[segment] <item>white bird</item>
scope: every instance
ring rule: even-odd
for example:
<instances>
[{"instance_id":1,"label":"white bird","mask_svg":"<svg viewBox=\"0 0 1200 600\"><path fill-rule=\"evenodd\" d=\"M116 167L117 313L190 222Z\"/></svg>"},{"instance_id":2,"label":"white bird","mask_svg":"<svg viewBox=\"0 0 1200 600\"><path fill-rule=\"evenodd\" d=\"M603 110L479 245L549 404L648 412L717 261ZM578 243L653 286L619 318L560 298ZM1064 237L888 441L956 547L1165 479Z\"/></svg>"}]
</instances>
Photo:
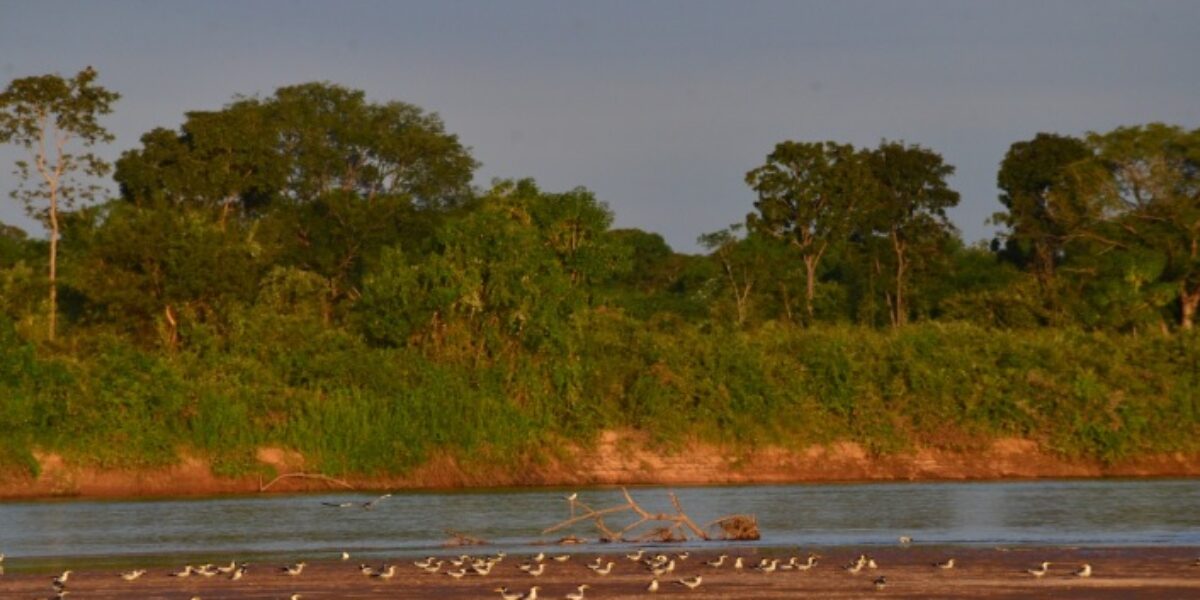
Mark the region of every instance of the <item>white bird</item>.
<instances>
[{"instance_id":1,"label":"white bird","mask_svg":"<svg viewBox=\"0 0 1200 600\"><path fill-rule=\"evenodd\" d=\"M1085 563L1077 570L1073 574L1078 577L1090 577L1092 574L1092 568L1090 564Z\"/></svg>"},{"instance_id":2,"label":"white bird","mask_svg":"<svg viewBox=\"0 0 1200 600\"><path fill-rule=\"evenodd\" d=\"M670 560L664 565L657 567L653 568L651 572L652 572L655 577L660 577L666 574L673 572L675 568L675 560Z\"/></svg>"},{"instance_id":3,"label":"white bird","mask_svg":"<svg viewBox=\"0 0 1200 600\"><path fill-rule=\"evenodd\" d=\"M602 567L596 567L592 569L595 573L602 576L607 575L612 572L615 563L611 561Z\"/></svg>"},{"instance_id":4,"label":"white bird","mask_svg":"<svg viewBox=\"0 0 1200 600\"><path fill-rule=\"evenodd\" d=\"M659 583L657 578L651 580L646 589L648 592L653 593L657 592L659 588Z\"/></svg>"},{"instance_id":5,"label":"white bird","mask_svg":"<svg viewBox=\"0 0 1200 600\"><path fill-rule=\"evenodd\" d=\"M537 600L538 596L538 592L541 588L538 586L532 586L528 592L520 597L520 600Z\"/></svg>"},{"instance_id":6,"label":"white bird","mask_svg":"<svg viewBox=\"0 0 1200 600\"><path fill-rule=\"evenodd\" d=\"M297 576L301 574L306 566L307 562L300 562L293 565L284 566L279 569L289 576Z\"/></svg>"},{"instance_id":7,"label":"white bird","mask_svg":"<svg viewBox=\"0 0 1200 600\"><path fill-rule=\"evenodd\" d=\"M645 552L645 549L639 549L633 554L626 554L625 557L629 560L635 562L641 560ZM1200 559L1197 560L1200 561Z\"/></svg>"},{"instance_id":8,"label":"white bird","mask_svg":"<svg viewBox=\"0 0 1200 600\"><path fill-rule=\"evenodd\" d=\"M232 581L236 581L241 579L247 571L247 567L243 564L238 567L231 575L229 579Z\"/></svg>"},{"instance_id":9,"label":"white bird","mask_svg":"<svg viewBox=\"0 0 1200 600\"><path fill-rule=\"evenodd\" d=\"M764 559L765 562L756 567L757 570L763 573L770 573L775 572L777 568L780 561L777 559L768 560Z\"/></svg>"},{"instance_id":10,"label":"white bird","mask_svg":"<svg viewBox=\"0 0 1200 600\"><path fill-rule=\"evenodd\" d=\"M372 500L366 502L361 505L364 510L372 510L380 502L393 496L390 492Z\"/></svg>"},{"instance_id":11,"label":"white bird","mask_svg":"<svg viewBox=\"0 0 1200 600\"><path fill-rule=\"evenodd\" d=\"M564 597L568 600L584 600L584 591L590 587L590 586L586 584L582 584L577 587L577 592L569 593Z\"/></svg>"},{"instance_id":12,"label":"white bird","mask_svg":"<svg viewBox=\"0 0 1200 600\"><path fill-rule=\"evenodd\" d=\"M457 569L459 570L447 571L445 574L455 579L461 579L468 572L464 569Z\"/></svg>"},{"instance_id":13,"label":"white bird","mask_svg":"<svg viewBox=\"0 0 1200 600\"><path fill-rule=\"evenodd\" d=\"M728 555L722 554L714 561L706 561L706 565L710 567L717 568L721 567L724 563L728 557Z\"/></svg>"},{"instance_id":14,"label":"white bird","mask_svg":"<svg viewBox=\"0 0 1200 600\"><path fill-rule=\"evenodd\" d=\"M744 565L743 557L738 556L735 560L733 564L733 569L739 569L737 570L743 569Z\"/></svg>"},{"instance_id":15,"label":"white bird","mask_svg":"<svg viewBox=\"0 0 1200 600\"><path fill-rule=\"evenodd\" d=\"M680 561L685 561L690 557L690 553L686 551L679 553L676 554L676 558Z\"/></svg>"},{"instance_id":16,"label":"white bird","mask_svg":"<svg viewBox=\"0 0 1200 600\"><path fill-rule=\"evenodd\" d=\"M945 561L936 563L935 562L933 566L940 569L947 570L955 568L955 558L950 558Z\"/></svg>"},{"instance_id":17,"label":"white bird","mask_svg":"<svg viewBox=\"0 0 1200 600\"><path fill-rule=\"evenodd\" d=\"M570 560L571 555L567 554L557 555L552 557L553 561L561 563Z\"/></svg>"},{"instance_id":18,"label":"white bird","mask_svg":"<svg viewBox=\"0 0 1200 600\"><path fill-rule=\"evenodd\" d=\"M500 593L502 600L521 600L525 594L518 592L510 592L507 587L502 586L493 590Z\"/></svg>"},{"instance_id":19,"label":"white bird","mask_svg":"<svg viewBox=\"0 0 1200 600\"><path fill-rule=\"evenodd\" d=\"M1041 563L1039 567L1035 568L1026 569L1025 572L1029 574L1039 578L1047 574L1049 565L1052 564L1047 561Z\"/></svg>"},{"instance_id":20,"label":"white bird","mask_svg":"<svg viewBox=\"0 0 1200 600\"><path fill-rule=\"evenodd\" d=\"M301 600L302 596L298 593L295 593L290 596L289 595L289 600Z\"/></svg>"},{"instance_id":21,"label":"white bird","mask_svg":"<svg viewBox=\"0 0 1200 600\"><path fill-rule=\"evenodd\" d=\"M907 545L911 544L913 540L911 536L905 535L901 535L903 536L899 536L898 541L901 545Z\"/></svg>"},{"instance_id":22,"label":"white bird","mask_svg":"<svg viewBox=\"0 0 1200 600\"><path fill-rule=\"evenodd\" d=\"M383 571L377 572L372 574L371 576L379 579L388 580L392 578L395 574L396 565L388 565Z\"/></svg>"},{"instance_id":23,"label":"white bird","mask_svg":"<svg viewBox=\"0 0 1200 600\"><path fill-rule=\"evenodd\" d=\"M341 554L341 559L342 561L346 561L350 559L350 555L347 551L342 551Z\"/></svg>"},{"instance_id":24,"label":"white bird","mask_svg":"<svg viewBox=\"0 0 1200 600\"><path fill-rule=\"evenodd\" d=\"M62 574L54 579L52 583L53 587L64 587L73 571L69 570L65 570Z\"/></svg>"},{"instance_id":25,"label":"white bird","mask_svg":"<svg viewBox=\"0 0 1200 600\"><path fill-rule=\"evenodd\" d=\"M126 572L121 574L121 578L126 581L133 581L139 578L146 573L146 570L142 569Z\"/></svg>"},{"instance_id":26,"label":"white bird","mask_svg":"<svg viewBox=\"0 0 1200 600\"><path fill-rule=\"evenodd\" d=\"M534 568L529 569L525 572L532 576L537 577L543 574L546 566L545 563L540 563Z\"/></svg>"},{"instance_id":27,"label":"white bird","mask_svg":"<svg viewBox=\"0 0 1200 600\"><path fill-rule=\"evenodd\" d=\"M700 586L702 582L702 577L698 575L691 578L683 578L680 579L675 582L686 587L693 590Z\"/></svg>"},{"instance_id":28,"label":"white bird","mask_svg":"<svg viewBox=\"0 0 1200 600\"><path fill-rule=\"evenodd\" d=\"M195 570L191 565L187 565L180 571L175 572L168 574L173 577L177 577L181 578L190 576Z\"/></svg>"},{"instance_id":29,"label":"white bird","mask_svg":"<svg viewBox=\"0 0 1200 600\"><path fill-rule=\"evenodd\" d=\"M216 571L221 574L228 574L234 571L237 567L235 561L231 561L228 566L221 567L217 567Z\"/></svg>"}]
</instances>

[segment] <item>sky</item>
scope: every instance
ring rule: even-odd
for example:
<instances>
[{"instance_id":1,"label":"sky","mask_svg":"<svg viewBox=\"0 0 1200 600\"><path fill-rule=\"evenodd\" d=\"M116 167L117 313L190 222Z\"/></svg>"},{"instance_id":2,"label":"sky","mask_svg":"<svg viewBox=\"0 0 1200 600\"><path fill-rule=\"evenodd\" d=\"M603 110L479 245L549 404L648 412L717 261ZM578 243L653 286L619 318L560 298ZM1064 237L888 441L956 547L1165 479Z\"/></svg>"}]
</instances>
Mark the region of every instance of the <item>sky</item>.
<instances>
[{"instance_id":1,"label":"sky","mask_svg":"<svg viewBox=\"0 0 1200 600\"><path fill-rule=\"evenodd\" d=\"M656 231L678 251L698 252L697 236L743 220L755 201L743 178L781 141L835 141L873 148L882 140L899 140L933 149L958 169L950 182L963 198L950 215L968 243L993 237L987 219L999 209L996 171L1009 145L1043 131L1074 135L1155 121L1200 128L1200 2L1140 0L936 1L546 1L218 1L117 0L68 2L0 0L0 83L49 72L70 76L89 64L99 72L99 83L123 95L105 122L117 140L102 150L110 159L138 145L140 136L154 127L178 128L186 111L219 109L237 95L269 95L279 86L323 80L363 90L372 101L405 101L437 113L482 164L475 183L486 187L493 178L533 177L548 192L585 186L614 209L616 226ZM0 220L39 232L15 201L0 197ZM13 148L0 148L0 193L18 185L8 167L17 156Z\"/></svg>"}]
</instances>

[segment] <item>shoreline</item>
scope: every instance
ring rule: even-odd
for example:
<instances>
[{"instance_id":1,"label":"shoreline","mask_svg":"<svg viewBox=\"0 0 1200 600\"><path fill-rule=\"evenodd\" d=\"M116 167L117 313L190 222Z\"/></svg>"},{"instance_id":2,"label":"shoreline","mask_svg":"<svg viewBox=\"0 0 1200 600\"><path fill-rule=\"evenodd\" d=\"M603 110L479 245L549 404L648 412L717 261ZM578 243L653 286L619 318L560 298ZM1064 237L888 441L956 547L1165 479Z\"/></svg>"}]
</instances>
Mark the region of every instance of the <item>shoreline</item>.
<instances>
[{"instance_id":1,"label":"shoreline","mask_svg":"<svg viewBox=\"0 0 1200 600\"><path fill-rule=\"evenodd\" d=\"M1064 598L1195 597L1200 594L1200 567L1193 566L1197 549L1173 547L1111 547L1087 548L1033 547L981 548L913 545L866 548L879 566L853 575L840 567L862 552L863 548L827 547L781 550L728 547L717 541L679 562L675 573L660 577L660 595L710 599L781 599L798 597L830 598L893 597L985 598L1048 597ZM283 598L298 592L304 600L323 598L435 598L457 599L499 597L493 590L502 585L522 592L534 584L542 588L543 597L557 598L586 582L597 598L652 598L644 589L652 577L642 566L622 557L629 547L606 552L574 554L565 564L548 561L545 575L534 578L515 568L526 556L510 556L487 577L472 576L460 579L423 573L411 565L411 559L396 559L397 577L385 581L361 576L356 561L313 560L300 577L286 577L278 571L280 564L252 564L246 578L235 582L224 577L175 579L167 574L177 568L152 567L141 580L130 583L117 578L120 569L80 569L73 574L67 589L81 596L104 600L130 597L171 599L198 596L204 599ZM712 568L702 563L721 553L744 557L749 566L763 559L807 555L811 550L820 556L817 566L808 571L757 572L750 569ZM17 597L34 597L51 591L46 573L11 573L0 578L0 592ZM591 573L584 565L599 555L613 561L616 567L608 577ZM443 559L469 552L481 557L495 551L486 547L445 549L437 554ZM674 583L679 577L704 576L703 586L691 591ZM1042 561L1052 561L1049 574L1039 578L1024 572ZM1086 562L1095 570L1090 578L1074 577L1071 572ZM952 557L958 561L953 570L936 569L930 565ZM880 574L887 577L887 587L877 590L872 583ZM573 552L569 546L546 549L549 555ZM674 553L675 549L658 545L653 552Z\"/></svg>"},{"instance_id":2,"label":"shoreline","mask_svg":"<svg viewBox=\"0 0 1200 600\"><path fill-rule=\"evenodd\" d=\"M469 464L449 454L438 455L404 475L376 477L348 476L339 480L350 488L324 479L299 477L279 480L263 491L270 478L257 476L221 477L213 474L209 461L185 453L177 464L162 468L139 470L100 469L73 465L57 454L35 452L41 475L37 478L15 475L0 478L0 500L27 500L51 498L142 498L242 494L367 490L454 490L520 487L563 487L639 485L686 486L708 485L1037 480L1048 479L1159 478L1200 478L1200 455L1178 453L1142 456L1111 464L1088 458L1068 458L1042 449L1033 441L1014 438L998 438L979 450L963 451L921 448L898 454L873 455L855 443L843 442L792 449L773 447L742 449L695 442L668 454L653 449L641 433L606 431L592 447L567 449L562 458L531 461L507 468ZM278 448L259 448L257 455L259 465L277 474L316 473L299 453Z\"/></svg>"}]
</instances>

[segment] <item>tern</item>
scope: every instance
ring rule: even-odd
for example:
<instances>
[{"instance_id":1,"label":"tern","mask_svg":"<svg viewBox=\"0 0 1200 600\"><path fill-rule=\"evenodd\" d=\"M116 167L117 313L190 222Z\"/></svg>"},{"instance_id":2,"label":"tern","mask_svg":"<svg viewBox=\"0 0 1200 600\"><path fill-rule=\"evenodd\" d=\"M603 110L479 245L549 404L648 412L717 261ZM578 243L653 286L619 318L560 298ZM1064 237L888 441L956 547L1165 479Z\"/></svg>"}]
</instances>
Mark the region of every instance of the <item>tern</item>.
<instances>
[{"instance_id":1,"label":"tern","mask_svg":"<svg viewBox=\"0 0 1200 600\"><path fill-rule=\"evenodd\" d=\"M595 573L602 576L607 575L612 572L615 563L611 561L602 567L596 567L592 569Z\"/></svg>"},{"instance_id":2,"label":"tern","mask_svg":"<svg viewBox=\"0 0 1200 600\"><path fill-rule=\"evenodd\" d=\"M64 587L69 578L73 571L69 570L64 570L61 575L57 577L52 581L52 585L57 588Z\"/></svg>"},{"instance_id":3,"label":"tern","mask_svg":"<svg viewBox=\"0 0 1200 600\"><path fill-rule=\"evenodd\" d=\"M395 574L396 565L388 565L384 570L372 574L372 577L385 580L390 580Z\"/></svg>"},{"instance_id":4,"label":"tern","mask_svg":"<svg viewBox=\"0 0 1200 600\"><path fill-rule=\"evenodd\" d=\"M901 535L903 536L899 536L898 541L901 545L907 545L911 544L913 540L911 536L905 535Z\"/></svg>"},{"instance_id":5,"label":"tern","mask_svg":"<svg viewBox=\"0 0 1200 600\"><path fill-rule=\"evenodd\" d=\"M494 589L495 592L499 592L502 600L521 600L524 594L517 592L510 592L507 587L502 586Z\"/></svg>"},{"instance_id":6,"label":"tern","mask_svg":"<svg viewBox=\"0 0 1200 600\"><path fill-rule=\"evenodd\" d=\"M880 590L884 589L887 583L886 576L880 576L874 580L873 584L874 584L875 589Z\"/></svg>"},{"instance_id":7,"label":"tern","mask_svg":"<svg viewBox=\"0 0 1200 600\"><path fill-rule=\"evenodd\" d=\"M121 578L126 581L133 581L139 578L148 571L142 569L126 572L121 574Z\"/></svg>"},{"instance_id":8,"label":"tern","mask_svg":"<svg viewBox=\"0 0 1200 600\"><path fill-rule=\"evenodd\" d=\"M950 558L945 561L932 564L937 568L947 570L955 568L955 558Z\"/></svg>"},{"instance_id":9,"label":"tern","mask_svg":"<svg viewBox=\"0 0 1200 600\"><path fill-rule=\"evenodd\" d=\"M1042 562L1038 568L1034 568L1026 569L1025 572L1029 574L1039 578L1047 574L1048 568L1051 563L1047 561Z\"/></svg>"},{"instance_id":10,"label":"tern","mask_svg":"<svg viewBox=\"0 0 1200 600\"><path fill-rule=\"evenodd\" d=\"M553 561L561 563L570 560L571 555L567 554L557 555L552 557Z\"/></svg>"},{"instance_id":11,"label":"tern","mask_svg":"<svg viewBox=\"0 0 1200 600\"><path fill-rule=\"evenodd\" d=\"M569 593L564 597L568 600L584 600L584 593L587 588L588 590L590 586L586 584L582 584L577 587L577 592Z\"/></svg>"},{"instance_id":12,"label":"tern","mask_svg":"<svg viewBox=\"0 0 1200 600\"><path fill-rule=\"evenodd\" d=\"M524 594L517 592L510 592L507 587L502 586L493 590L494 591L500 593L502 600L520 600Z\"/></svg>"},{"instance_id":13,"label":"tern","mask_svg":"<svg viewBox=\"0 0 1200 600\"><path fill-rule=\"evenodd\" d=\"M177 577L181 578L190 576L195 570L191 565L187 565L180 571L175 572L168 574L173 577Z\"/></svg>"},{"instance_id":14,"label":"tern","mask_svg":"<svg viewBox=\"0 0 1200 600\"><path fill-rule=\"evenodd\" d=\"M520 600L537 600L538 596L538 592L541 588L538 586L533 586L525 595L520 596Z\"/></svg>"},{"instance_id":15,"label":"tern","mask_svg":"<svg viewBox=\"0 0 1200 600\"><path fill-rule=\"evenodd\" d=\"M700 586L702 582L702 577L698 575L691 578L683 578L679 579L676 583L683 586L693 590Z\"/></svg>"},{"instance_id":16,"label":"tern","mask_svg":"<svg viewBox=\"0 0 1200 600\"><path fill-rule=\"evenodd\" d=\"M1092 568L1090 564L1085 563L1077 570L1073 572L1073 575L1086 578L1092 576Z\"/></svg>"},{"instance_id":17,"label":"tern","mask_svg":"<svg viewBox=\"0 0 1200 600\"><path fill-rule=\"evenodd\" d=\"M342 561L346 561L350 559L350 555L347 551L342 551L341 554L341 559Z\"/></svg>"},{"instance_id":18,"label":"tern","mask_svg":"<svg viewBox=\"0 0 1200 600\"><path fill-rule=\"evenodd\" d=\"M728 557L728 555L722 554L714 561L706 561L705 564L710 567L717 568L721 567L724 563Z\"/></svg>"},{"instance_id":19,"label":"tern","mask_svg":"<svg viewBox=\"0 0 1200 600\"><path fill-rule=\"evenodd\" d=\"M534 568L529 569L525 572L532 576L537 577L543 574L546 566L545 563L540 563Z\"/></svg>"},{"instance_id":20,"label":"tern","mask_svg":"<svg viewBox=\"0 0 1200 600\"><path fill-rule=\"evenodd\" d=\"M659 583L657 578L651 580L647 586L646 591L653 593L657 592L659 588Z\"/></svg>"},{"instance_id":21,"label":"tern","mask_svg":"<svg viewBox=\"0 0 1200 600\"><path fill-rule=\"evenodd\" d=\"M301 574L306 566L307 562L300 562L293 565L283 566L280 570L285 573L289 576L297 576Z\"/></svg>"},{"instance_id":22,"label":"tern","mask_svg":"<svg viewBox=\"0 0 1200 600\"><path fill-rule=\"evenodd\" d=\"M629 560L635 562L641 560L645 553L645 549L639 549L633 554L626 554L625 557ZM1197 560L1200 562L1200 559Z\"/></svg>"},{"instance_id":23,"label":"tern","mask_svg":"<svg viewBox=\"0 0 1200 600\"><path fill-rule=\"evenodd\" d=\"M743 557L736 557L732 568L738 570L743 569L744 565Z\"/></svg>"},{"instance_id":24,"label":"tern","mask_svg":"<svg viewBox=\"0 0 1200 600\"><path fill-rule=\"evenodd\" d=\"M445 574L455 579L460 579L468 573L465 569L459 569L452 571L447 571Z\"/></svg>"},{"instance_id":25,"label":"tern","mask_svg":"<svg viewBox=\"0 0 1200 600\"><path fill-rule=\"evenodd\" d=\"M245 564L241 564L230 576L229 579L233 581L239 580L246 574L247 570L247 566Z\"/></svg>"}]
</instances>

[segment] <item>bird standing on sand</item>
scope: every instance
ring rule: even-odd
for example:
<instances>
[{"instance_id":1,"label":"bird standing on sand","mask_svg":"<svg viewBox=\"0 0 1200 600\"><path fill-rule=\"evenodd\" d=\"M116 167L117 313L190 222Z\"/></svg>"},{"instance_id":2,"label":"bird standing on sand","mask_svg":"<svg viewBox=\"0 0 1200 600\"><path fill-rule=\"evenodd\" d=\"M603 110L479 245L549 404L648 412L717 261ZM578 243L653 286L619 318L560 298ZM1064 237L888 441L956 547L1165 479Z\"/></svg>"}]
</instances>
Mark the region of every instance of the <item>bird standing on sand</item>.
<instances>
[{"instance_id":1,"label":"bird standing on sand","mask_svg":"<svg viewBox=\"0 0 1200 600\"><path fill-rule=\"evenodd\" d=\"M874 584L875 589L879 590L883 590L886 586L887 582L886 580L886 576L880 576L874 580L873 584Z\"/></svg>"},{"instance_id":2,"label":"bird standing on sand","mask_svg":"<svg viewBox=\"0 0 1200 600\"><path fill-rule=\"evenodd\" d=\"M459 570L447 571L445 574L455 579L460 579L466 575L467 573L466 569L457 569Z\"/></svg>"},{"instance_id":3,"label":"bird standing on sand","mask_svg":"<svg viewBox=\"0 0 1200 600\"><path fill-rule=\"evenodd\" d=\"M610 561L602 567L596 567L592 569L594 573L601 576L608 575L613 569L615 562Z\"/></svg>"},{"instance_id":4,"label":"bird standing on sand","mask_svg":"<svg viewBox=\"0 0 1200 600\"><path fill-rule=\"evenodd\" d=\"M570 560L571 556L570 554L565 554L561 555L556 555L551 558L556 562L562 563Z\"/></svg>"},{"instance_id":5,"label":"bird standing on sand","mask_svg":"<svg viewBox=\"0 0 1200 600\"><path fill-rule=\"evenodd\" d=\"M659 583L657 578L653 578L647 586L646 591L652 593L658 592L659 587Z\"/></svg>"},{"instance_id":6,"label":"bird standing on sand","mask_svg":"<svg viewBox=\"0 0 1200 600\"><path fill-rule=\"evenodd\" d=\"M186 565L182 570L171 573L168 575L170 576L179 578L188 577L193 573L194 569L191 565Z\"/></svg>"},{"instance_id":7,"label":"bird standing on sand","mask_svg":"<svg viewBox=\"0 0 1200 600\"><path fill-rule=\"evenodd\" d=\"M302 596L298 593L295 593L290 596L289 595L289 600L301 600Z\"/></svg>"},{"instance_id":8,"label":"bird standing on sand","mask_svg":"<svg viewBox=\"0 0 1200 600\"><path fill-rule=\"evenodd\" d=\"M710 567L717 568L721 567L724 563L728 557L728 555L722 554L714 561L706 561L705 564Z\"/></svg>"},{"instance_id":9,"label":"bird standing on sand","mask_svg":"<svg viewBox=\"0 0 1200 600\"><path fill-rule=\"evenodd\" d=\"M532 586L528 592L520 597L520 600L537 600L538 596L538 592L541 588L538 586Z\"/></svg>"},{"instance_id":10,"label":"bird standing on sand","mask_svg":"<svg viewBox=\"0 0 1200 600\"><path fill-rule=\"evenodd\" d=\"M307 564L306 562L300 562L293 565L284 566L279 569L289 576L296 576L300 575L303 571Z\"/></svg>"},{"instance_id":11,"label":"bird standing on sand","mask_svg":"<svg viewBox=\"0 0 1200 600\"><path fill-rule=\"evenodd\" d=\"M373 573L371 577L386 580L390 580L395 574L396 565L388 565L385 569L379 572Z\"/></svg>"},{"instance_id":12,"label":"bird standing on sand","mask_svg":"<svg viewBox=\"0 0 1200 600\"><path fill-rule=\"evenodd\" d=\"M126 581L133 581L139 578L146 573L146 570L143 569L139 570L135 570L127 572L121 574L121 578Z\"/></svg>"},{"instance_id":13,"label":"bird standing on sand","mask_svg":"<svg viewBox=\"0 0 1200 600\"><path fill-rule=\"evenodd\" d=\"M65 586L69 578L73 571L69 570L64 570L61 575L57 577L52 581L52 585L56 588L61 588Z\"/></svg>"},{"instance_id":14,"label":"bird standing on sand","mask_svg":"<svg viewBox=\"0 0 1200 600\"><path fill-rule=\"evenodd\" d=\"M955 558L950 558L945 561L932 564L937 568L947 570L955 568Z\"/></svg>"},{"instance_id":15,"label":"bird standing on sand","mask_svg":"<svg viewBox=\"0 0 1200 600\"><path fill-rule=\"evenodd\" d=\"M1078 570L1074 571L1073 575L1084 578L1092 576L1092 568L1090 564L1084 563Z\"/></svg>"},{"instance_id":16,"label":"bird standing on sand","mask_svg":"<svg viewBox=\"0 0 1200 600\"><path fill-rule=\"evenodd\" d=\"M691 578L683 578L679 579L676 583L683 586L693 590L697 588L701 585L702 581L702 577L698 575Z\"/></svg>"},{"instance_id":17,"label":"bird standing on sand","mask_svg":"<svg viewBox=\"0 0 1200 600\"><path fill-rule=\"evenodd\" d=\"M742 556L736 557L732 568L736 570L740 570L744 568L744 561Z\"/></svg>"},{"instance_id":18,"label":"bird standing on sand","mask_svg":"<svg viewBox=\"0 0 1200 600\"><path fill-rule=\"evenodd\" d=\"M346 561L350 559L350 555L347 551L342 551L341 554L341 559L342 561Z\"/></svg>"},{"instance_id":19,"label":"bird standing on sand","mask_svg":"<svg viewBox=\"0 0 1200 600\"><path fill-rule=\"evenodd\" d=\"M1039 567L1035 568L1026 569L1025 572L1038 578L1042 577L1047 574L1048 568L1051 563L1047 561L1041 563Z\"/></svg>"},{"instance_id":20,"label":"bird standing on sand","mask_svg":"<svg viewBox=\"0 0 1200 600\"><path fill-rule=\"evenodd\" d=\"M577 592L569 593L565 596L566 600L584 600L584 593L587 588L588 590L590 586L586 584L582 584L577 587Z\"/></svg>"},{"instance_id":21,"label":"bird standing on sand","mask_svg":"<svg viewBox=\"0 0 1200 600\"><path fill-rule=\"evenodd\" d=\"M526 570L527 573L532 576L537 577L543 574L546 566L545 563L539 563L536 567Z\"/></svg>"},{"instance_id":22,"label":"bird standing on sand","mask_svg":"<svg viewBox=\"0 0 1200 600\"><path fill-rule=\"evenodd\" d=\"M502 586L498 588L495 588L493 591L500 593L502 600L521 600L524 594L517 592L510 592L507 587Z\"/></svg>"},{"instance_id":23,"label":"bird standing on sand","mask_svg":"<svg viewBox=\"0 0 1200 600\"><path fill-rule=\"evenodd\" d=\"M239 580L246 574L247 570L247 564L243 564L238 566L236 570L231 574L229 578L231 581L235 581Z\"/></svg>"},{"instance_id":24,"label":"bird standing on sand","mask_svg":"<svg viewBox=\"0 0 1200 600\"><path fill-rule=\"evenodd\" d=\"M639 549L633 554L626 554L625 557L629 560L635 562L641 560L645 553L645 549ZM1200 559L1197 560L1200 561Z\"/></svg>"}]
</instances>

